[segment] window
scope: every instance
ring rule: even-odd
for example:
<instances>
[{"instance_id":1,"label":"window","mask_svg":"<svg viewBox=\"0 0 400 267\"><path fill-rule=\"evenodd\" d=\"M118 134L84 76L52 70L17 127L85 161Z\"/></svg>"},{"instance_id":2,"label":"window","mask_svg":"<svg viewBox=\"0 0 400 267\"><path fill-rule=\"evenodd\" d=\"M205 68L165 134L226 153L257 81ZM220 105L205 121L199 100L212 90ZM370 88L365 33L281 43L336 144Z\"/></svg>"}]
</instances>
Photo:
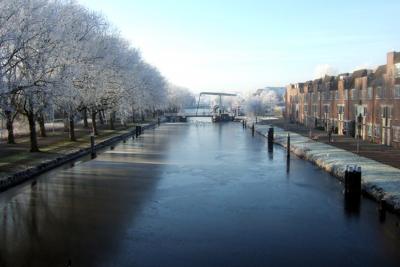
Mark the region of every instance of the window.
<instances>
[{"instance_id":1,"label":"window","mask_svg":"<svg viewBox=\"0 0 400 267\"><path fill-rule=\"evenodd\" d=\"M376 98L382 98L383 96L383 91L381 86L378 86L376 89Z\"/></svg>"},{"instance_id":2,"label":"window","mask_svg":"<svg viewBox=\"0 0 400 267\"><path fill-rule=\"evenodd\" d=\"M373 88L372 87L368 87L367 90L367 97L368 99L372 99L373 97Z\"/></svg>"},{"instance_id":3,"label":"window","mask_svg":"<svg viewBox=\"0 0 400 267\"><path fill-rule=\"evenodd\" d=\"M324 105L324 113L329 113L329 105Z\"/></svg>"},{"instance_id":4,"label":"window","mask_svg":"<svg viewBox=\"0 0 400 267\"><path fill-rule=\"evenodd\" d=\"M393 129L393 140L399 142L400 142L400 127L396 126L394 126Z\"/></svg>"},{"instance_id":5,"label":"window","mask_svg":"<svg viewBox=\"0 0 400 267\"><path fill-rule=\"evenodd\" d=\"M381 109L381 114L382 118L391 118L391 108L387 106L382 106Z\"/></svg>"},{"instance_id":6,"label":"window","mask_svg":"<svg viewBox=\"0 0 400 267\"><path fill-rule=\"evenodd\" d=\"M358 94L358 89L351 89L350 94L350 99L353 100L357 100L359 99Z\"/></svg>"},{"instance_id":7,"label":"window","mask_svg":"<svg viewBox=\"0 0 400 267\"><path fill-rule=\"evenodd\" d=\"M314 102L318 101L318 93L313 93L313 102Z\"/></svg>"},{"instance_id":8,"label":"window","mask_svg":"<svg viewBox=\"0 0 400 267\"><path fill-rule=\"evenodd\" d=\"M400 85L395 85L394 92L394 97L396 98L400 98Z\"/></svg>"},{"instance_id":9,"label":"window","mask_svg":"<svg viewBox=\"0 0 400 267\"><path fill-rule=\"evenodd\" d=\"M339 92L337 91L335 91L335 99L339 99Z\"/></svg>"},{"instance_id":10,"label":"window","mask_svg":"<svg viewBox=\"0 0 400 267\"><path fill-rule=\"evenodd\" d=\"M380 125L376 125L374 131L375 138L376 137L380 137Z\"/></svg>"},{"instance_id":11,"label":"window","mask_svg":"<svg viewBox=\"0 0 400 267\"><path fill-rule=\"evenodd\" d=\"M396 63L395 66L394 73L394 77L396 78L400 78L400 63Z\"/></svg>"},{"instance_id":12,"label":"window","mask_svg":"<svg viewBox=\"0 0 400 267\"><path fill-rule=\"evenodd\" d=\"M340 114L344 114L344 105L339 105L337 107L339 115Z\"/></svg>"},{"instance_id":13,"label":"window","mask_svg":"<svg viewBox=\"0 0 400 267\"><path fill-rule=\"evenodd\" d=\"M344 99L347 100L348 98L348 90L344 90Z\"/></svg>"},{"instance_id":14,"label":"window","mask_svg":"<svg viewBox=\"0 0 400 267\"><path fill-rule=\"evenodd\" d=\"M372 137L372 130L373 128L371 124L368 124L367 129L367 133L369 137Z\"/></svg>"}]
</instances>

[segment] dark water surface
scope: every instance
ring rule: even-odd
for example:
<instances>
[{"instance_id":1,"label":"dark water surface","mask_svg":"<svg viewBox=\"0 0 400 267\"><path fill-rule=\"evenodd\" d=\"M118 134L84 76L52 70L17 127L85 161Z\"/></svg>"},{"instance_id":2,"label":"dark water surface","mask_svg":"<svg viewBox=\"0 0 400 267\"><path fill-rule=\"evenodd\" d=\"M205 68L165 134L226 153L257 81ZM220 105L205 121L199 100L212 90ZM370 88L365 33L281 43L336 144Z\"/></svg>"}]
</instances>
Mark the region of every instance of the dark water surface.
<instances>
[{"instance_id":1,"label":"dark water surface","mask_svg":"<svg viewBox=\"0 0 400 267\"><path fill-rule=\"evenodd\" d=\"M69 258L74 266L291 266L400 266L400 232L396 217L389 215L385 223L379 222L375 203L363 198L360 209L345 206L341 186L337 180L314 166L293 156L288 165L284 151L276 146L273 153L268 152L265 140L259 136L252 138L249 131L244 132L239 124L186 123L164 125L160 128L148 131L138 139L105 151L94 160L78 162L75 166L58 169L40 177L34 187L29 183L0 194L0 266L65 266Z\"/></svg>"}]
</instances>

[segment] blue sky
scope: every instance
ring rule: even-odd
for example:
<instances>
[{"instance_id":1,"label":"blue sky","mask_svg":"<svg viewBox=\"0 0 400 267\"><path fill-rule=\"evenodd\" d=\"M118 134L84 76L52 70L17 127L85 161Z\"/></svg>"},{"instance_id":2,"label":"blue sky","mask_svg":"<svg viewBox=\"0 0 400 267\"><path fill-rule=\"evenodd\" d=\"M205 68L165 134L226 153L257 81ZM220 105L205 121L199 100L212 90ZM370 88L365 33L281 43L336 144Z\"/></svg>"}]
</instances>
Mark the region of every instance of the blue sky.
<instances>
[{"instance_id":1,"label":"blue sky","mask_svg":"<svg viewBox=\"0 0 400 267\"><path fill-rule=\"evenodd\" d=\"M259 0L196 0L111 0L79 0L78 2L105 15L112 24L120 30L121 34L140 50L147 61L156 66L171 83L187 87L196 92L204 90L236 91L260 88L266 86L283 86L289 83L313 79L317 70L328 68L341 72L348 72L361 67L375 67L386 62L386 53L393 50L400 51L400 21L399 17L400 1L396 0L371 1L367 0L308 1L284 0L275 1Z\"/></svg>"}]
</instances>

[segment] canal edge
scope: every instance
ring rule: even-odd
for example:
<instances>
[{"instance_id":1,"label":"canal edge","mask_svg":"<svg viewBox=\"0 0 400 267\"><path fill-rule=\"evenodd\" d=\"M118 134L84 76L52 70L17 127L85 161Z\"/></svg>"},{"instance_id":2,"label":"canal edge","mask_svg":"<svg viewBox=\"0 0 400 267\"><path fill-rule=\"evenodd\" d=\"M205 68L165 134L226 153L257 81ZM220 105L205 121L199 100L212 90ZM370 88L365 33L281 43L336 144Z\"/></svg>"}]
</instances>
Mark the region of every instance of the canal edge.
<instances>
[{"instance_id":1,"label":"canal edge","mask_svg":"<svg viewBox=\"0 0 400 267\"><path fill-rule=\"evenodd\" d=\"M322 157L320 158L310 155L311 150L299 145L292 141L290 148L290 152L294 154L301 159L306 160L332 175L343 184L344 180L346 165L340 164L332 164L328 162ZM362 178L362 191L363 195L377 202L385 201L388 210L400 216L400 199L389 196L384 197L387 193L383 188L370 182L366 182ZM268 127L272 126L276 130L273 142L287 149L286 142L286 136L289 132L292 135L297 135L296 133L284 130L273 125L259 125L255 124L255 131L260 135L267 139ZM350 152L346 151L347 152L357 156L377 163L397 170L400 172L400 170L391 166L377 162L371 159L360 156ZM304 138L308 139L307 142L321 144L330 146L305 137Z\"/></svg>"},{"instance_id":2,"label":"canal edge","mask_svg":"<svg viewBox=\"0 0 400 267\"><path fill-rule=\"evenodd\" d=\"M14 173L8 176L4 179L0 180L0 193L5 191L16 186L36 177L37 176L49 171L69 162L91 154L93 152L90 146L83 148L77 150L55 158L41 163L36 165ZM128 132L109 138L98 143L94 145L95 150L98 150L116 143L122 141L127 138L135 135L135 126L127 129ZM158 122L152 122L152 123L141 125L144 130L157 127Z\"/></svg>"}]
</instances>

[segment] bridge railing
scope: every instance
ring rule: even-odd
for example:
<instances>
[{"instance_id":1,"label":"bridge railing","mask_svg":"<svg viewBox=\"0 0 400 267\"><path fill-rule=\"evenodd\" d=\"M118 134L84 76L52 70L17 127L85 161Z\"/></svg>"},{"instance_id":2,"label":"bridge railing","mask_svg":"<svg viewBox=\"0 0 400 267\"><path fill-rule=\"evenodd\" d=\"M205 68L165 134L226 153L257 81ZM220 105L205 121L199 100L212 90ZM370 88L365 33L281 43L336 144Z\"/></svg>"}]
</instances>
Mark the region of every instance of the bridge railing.
<instances>
[{"instance_id":1,"label":"bridge railing","mask_svg":"<svg viewBox=\"0 0 400 267\"><path fill-rule=\"evenodd\" d=\"M164 116L167 117L183 117L204 116L212 116L212 113L210 112L198 112L196 115L196 112L181 112L177 113L164 113Z\"/></svg>"}]
</instances>

